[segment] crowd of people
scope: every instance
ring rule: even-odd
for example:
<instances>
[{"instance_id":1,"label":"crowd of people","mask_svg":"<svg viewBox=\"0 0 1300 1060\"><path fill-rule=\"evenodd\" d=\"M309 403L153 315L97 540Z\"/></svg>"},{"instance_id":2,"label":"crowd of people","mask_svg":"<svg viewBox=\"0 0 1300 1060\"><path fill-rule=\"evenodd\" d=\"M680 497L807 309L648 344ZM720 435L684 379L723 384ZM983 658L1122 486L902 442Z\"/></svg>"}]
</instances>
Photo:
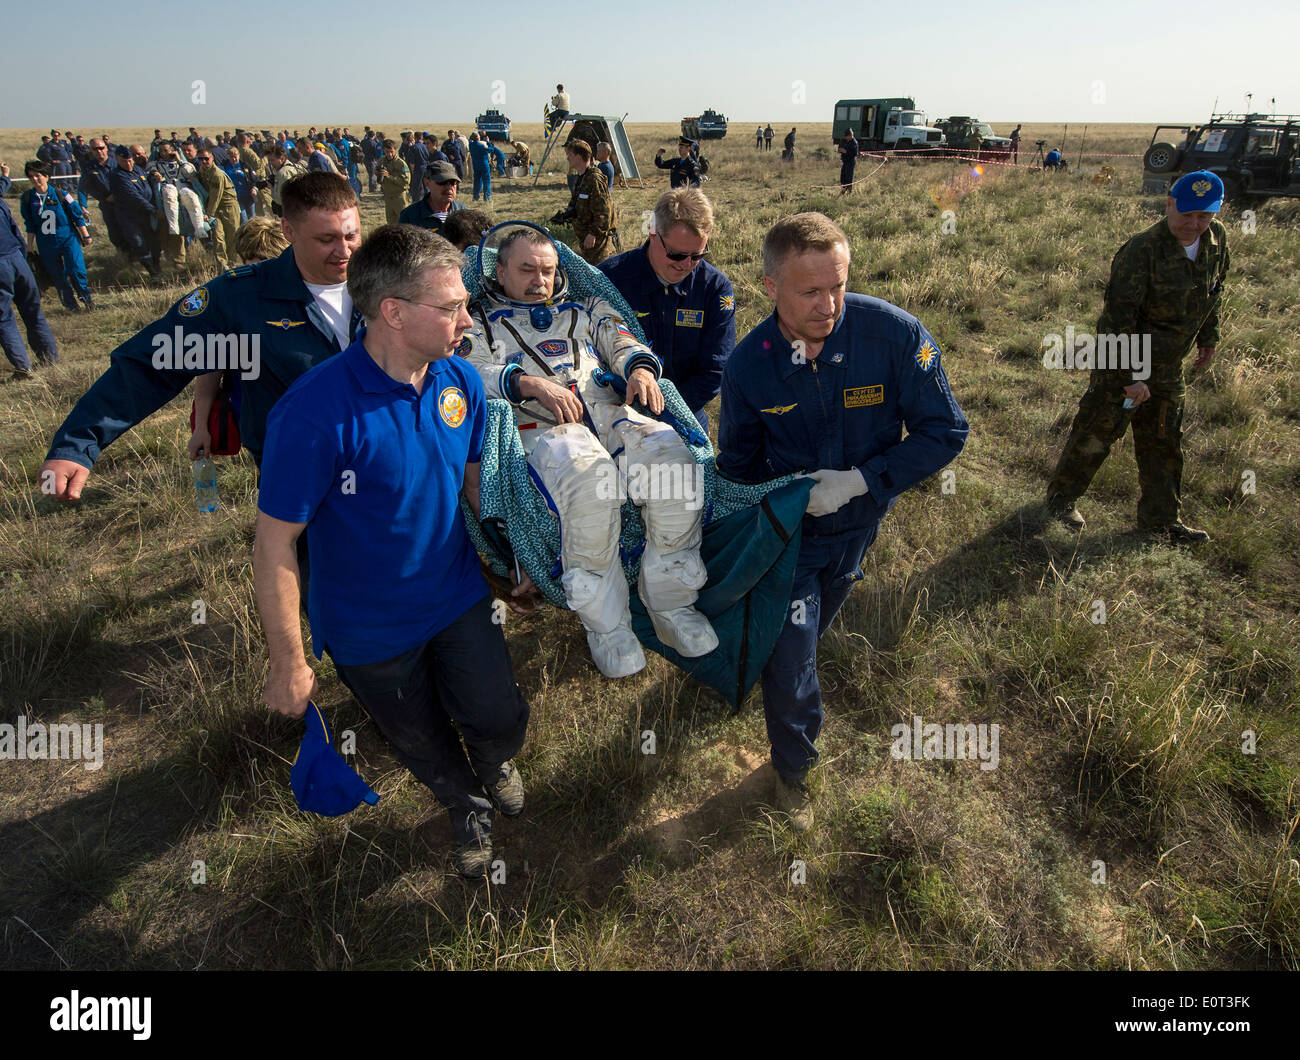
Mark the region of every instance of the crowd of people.
<instances>
[{"instance_id":1,"label":"crowd of people","mask_svg":"<svg viewBox=\"0 0 1300 1060\"><path fill-rule=\"evenodd\" d=\"M761 266L771 314L737 343L733 283L707 259L719 222L689 167L690 141L681 143L672 187L656 201L644 242L624 251L599 145L571 138L564 150L577 176L567 212L581 261L539 227L519 220L498 225L457 198L463 179L490 195L478 171L502 162L477 139L403 132L400 144L368 128L358 142L345 130L156 138L147 150L92 137L80 154L52 135L20 213L37 224L41 260L72 262L71 297L91 303L75 268L76 244L89 239L85 206L92 197L130 254L144 253L146 209L168 237L207 234L246 261L200 286L114 351L108 368L57 429L40 475L43 492L75 501L104 448L198 379L191 455L204 449L207 414L233 381L207 364L157 363L157 341L175 333L260 335L261 372L238 381L239 436L262 473L253 568L271 662L265 697L270 708L300 718L317 684L297 623L306 608L316 657L326 653L403 762L448 811L456 841L454 864L465 876L482 877L490 863L494 814L523 811L524 783L512 760L525 742L529 715L458 502L478 514L487 399L509 401L536 488L560 526L559 582L602 675L619 680L644 667L619 552L619 505L598 487L608 469L691 464L685 442L708 434L710 403L720 396L717 471L740 484L805 473L811 479L790 600L761 680L776 785L773 802L799 831L813 822L809 777L824 716L816 647L859 577L862 560L897 496L936 473L961 452L970 428L949 386L939 345L919 319L884 301L849 292L850 238L829 216L804 212L780 219L764 237ZM1182 359L1196 346L1201 367L1213 357L1227 257L1219 178L1199 172L1173 185L1163 218L1116 255L1102 319L1116 333L1159 331L1150 383L1116 370L1096 370L1049 489L1047 511L1075 531L1084 525L1075 505L1116 439L1133 424L1142 484L1141 525L1178 543L1206 539L1180 521ZM695 602L709 575L701 557L702 510L628 489L646 527L638 590L658 639L686 660L709 654L719 637ZM14 281L24 244L13 218L0 206L0 277L26 319L26 288ZM387 203L387 223L362 238L359 168ZM56 166L78 166L82 200L49 187ZM667 414L661 381L670 380L696 422L686 425ZM516 570L508 601L524 610L536 599L529 576ZM37 358L58 357L47 326L26 321ZM338 482L338 468L350 468L369 503L356 504ZM645 333L633 331L599 285L611 284ZM467 259L484 270L472 295L461 273ZM493 259L462 254L495 239ZM40 218L53 210L53 231L41 234ZM18 333L9 312L5 353Z\"/></svg>"}]
</instances>

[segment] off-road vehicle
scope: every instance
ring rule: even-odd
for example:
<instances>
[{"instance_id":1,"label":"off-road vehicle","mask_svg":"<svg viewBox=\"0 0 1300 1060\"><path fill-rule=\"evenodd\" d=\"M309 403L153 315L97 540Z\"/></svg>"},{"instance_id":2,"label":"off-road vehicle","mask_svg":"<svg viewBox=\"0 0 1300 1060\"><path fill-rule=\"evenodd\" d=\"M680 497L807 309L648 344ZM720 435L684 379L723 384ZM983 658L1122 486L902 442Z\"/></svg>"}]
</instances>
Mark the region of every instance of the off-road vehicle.
<instances>
[{"instance_id":1,"label":"off-road vehicle","mask_svg":"<svg viewBox=\"0 0 1300 1060\"><path fill-rule=\"evenodd\" d=\"M1182 126L1158 125L1144 156L1144 191L1162 192L1183 173L1204 170L1214 172L1224 181L1226 198L1237 203L1274 197L1300 197L1300 115L1269 115L1252 113L1245 115L1216 114L1204 125ZM1181 134L1180 140L1170 132Z\"/></svg>"}]
</instances>

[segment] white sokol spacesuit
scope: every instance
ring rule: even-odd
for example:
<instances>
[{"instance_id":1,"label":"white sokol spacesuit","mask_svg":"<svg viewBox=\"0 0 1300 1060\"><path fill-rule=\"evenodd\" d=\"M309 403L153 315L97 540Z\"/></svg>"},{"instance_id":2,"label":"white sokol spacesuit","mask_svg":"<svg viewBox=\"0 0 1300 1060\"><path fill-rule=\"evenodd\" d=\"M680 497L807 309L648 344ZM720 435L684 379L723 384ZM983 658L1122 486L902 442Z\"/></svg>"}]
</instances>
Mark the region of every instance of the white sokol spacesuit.
<instances>
[{"instance_id":1,"label":"white sokol spacesuit","mask_svg":"<svg viewBox=\"0 0 1300 1060\"><path fill-rule=\"evenodd\" d=\"M560 521L563 590L569 607L578 614L587 632L593 661L606 677L624 677L645 667L644 655L630 625L628 588L618 552L622 495L629 497L640 507L647 534L638 587L659 639L685 657L699 657L713 650L719 642L707 618L692 607L708 576L700 556L703 503L695 461L674 428L628 406L613 385L602 385L598 377L612 371L623 383L636 368L648 368L657 380L661 366L653 353L630 333L615 308L602 298L570 299L559 256L550 297L537 294L538 300L512 300L496 277L484 277L484 295L470 307L475 321L468 357L479 369L488 397L511 400L532 476ZM583 402L584 422L561 422L538 400L521 398L518 381L523 376L543 377L572 391ZM682 488L656 488L666 482Z\"/></svg>"},{"instance_id":2,"label":"white sokol spacesuit","mask_svg":"<svg viewBox=\"0 0 1300 1060\"><path fill-rule=\"evenodd\" d=\"M191 185L198 180L194 165L184 161L160 158L148 163L145 168L146 177L156 171L162 179L158 186L163 210L169 233L173 235L180 235L179 210L184 209L190 220L196 235L203 235L206 231L202 201Z\"/></svg>"}]
</instances>

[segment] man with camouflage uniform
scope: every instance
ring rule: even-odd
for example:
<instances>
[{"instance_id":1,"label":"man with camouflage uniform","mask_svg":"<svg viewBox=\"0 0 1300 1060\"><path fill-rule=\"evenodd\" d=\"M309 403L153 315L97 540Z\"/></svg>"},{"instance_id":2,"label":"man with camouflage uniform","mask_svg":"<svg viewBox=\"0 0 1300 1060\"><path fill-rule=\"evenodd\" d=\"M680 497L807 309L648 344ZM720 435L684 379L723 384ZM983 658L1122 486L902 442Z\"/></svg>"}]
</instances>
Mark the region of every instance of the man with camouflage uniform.
<instances>
[{"instance_id":1,"label":"man with camouflage uniform","mask_svg":"<svg viewBox=\"0 0 1300 1060\"><path fill-rule=\"evenodd\" d=\"M592 150L584 140L574 140L565 146L570 166L578 173L578 182L574 189L572 227L579 244L577 250L589 264L597 264L614 254L613 236L616 226L613 205L604 176L592 164Z\"/></svg>"},{"instance_id":2,"label":"man with camouflage uniform","mask_svg":"<svg viewBox=\"0 0 1300 1060\"><path fill-rule=\"evenodd\" d=\"M378 163L376 172L380 182L380 188L385 200L386 224L398 223L400 214L409 201L407 189L411 178L410 170L406 162L398 156L398 145L391 139L385 139L383 143L383 156Z\"/></svg>"},{"instance_id":3,"label":"man with camouflage uniform","mask_svg":"<svg viewBox=\"0 0 1300 1060\"><path fill-rule=\"evenodd\" d=\"M199 180L208 195L205 207L215 257L220 268L224 270L232 265L235 241L240 222L239 208L234 185L224 171L215 163L213 149L204 148L197 155Z\"/></svg>"},{"instance_id":4,"label":"man with camouflage uniform","mask_svg":"<svg viewBox=\"0 0 1300 1060\"><path fill-rule=\"evenodd\" d=\"M256 190L255 205L256 216L271 216L271 189L266 161L252 149L252 141L248 134L242 130L236 133L236 141L240 162L253 176Z\"/></svg>"},{"instance_id":5,"label":"man with camouflage uniform","mask_svg":"<svg viewBox=\"0 0 1300 1060\"><path fill-rule=\"evenodd\" d=\"M1086 522L1074 506L1131 420L1141 493L1138 505L1139 528L1182 544L1208 541L1210 535L1180 522L1180 494L1182 470L1181 427L1185 395L1182 362L1195 343L1198 350L1193 369L1208 367L1219 338L1218 306L1229 264L1225 227L1212 216L1220 210L1225 188L1220 178L1207 170L1185 174L1169 190L1165 218L1128 241L1114 257L1104 307L1097 325L1098 336L1150 337L1150 364L1135 372L1104 364L1094 368L1064 449L1047 487L1048 510L1070 529L1081 530Z\"/></svg>"}]
</instances>

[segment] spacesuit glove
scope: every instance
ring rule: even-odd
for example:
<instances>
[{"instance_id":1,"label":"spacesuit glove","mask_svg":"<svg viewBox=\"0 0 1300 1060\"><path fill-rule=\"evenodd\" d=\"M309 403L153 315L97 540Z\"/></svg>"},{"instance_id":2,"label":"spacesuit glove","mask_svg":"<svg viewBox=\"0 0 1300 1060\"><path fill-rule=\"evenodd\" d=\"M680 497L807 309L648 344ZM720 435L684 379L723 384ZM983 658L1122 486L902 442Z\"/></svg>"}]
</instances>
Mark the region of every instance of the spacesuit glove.
<instances>
[{"instance_id":1,"label":"spacesuit glove","mask_svg":"<svg viewBox=\"0 0 1300 1060\"><path fill-rule=\"evenodd\" d=\"M855 468L844 470L820 469L807 475L816 482L810 493L806 514L816 517L828 515L837 511L851 500L868 492L868 488L862 474Z\"/></svg>"}]
</instances>

